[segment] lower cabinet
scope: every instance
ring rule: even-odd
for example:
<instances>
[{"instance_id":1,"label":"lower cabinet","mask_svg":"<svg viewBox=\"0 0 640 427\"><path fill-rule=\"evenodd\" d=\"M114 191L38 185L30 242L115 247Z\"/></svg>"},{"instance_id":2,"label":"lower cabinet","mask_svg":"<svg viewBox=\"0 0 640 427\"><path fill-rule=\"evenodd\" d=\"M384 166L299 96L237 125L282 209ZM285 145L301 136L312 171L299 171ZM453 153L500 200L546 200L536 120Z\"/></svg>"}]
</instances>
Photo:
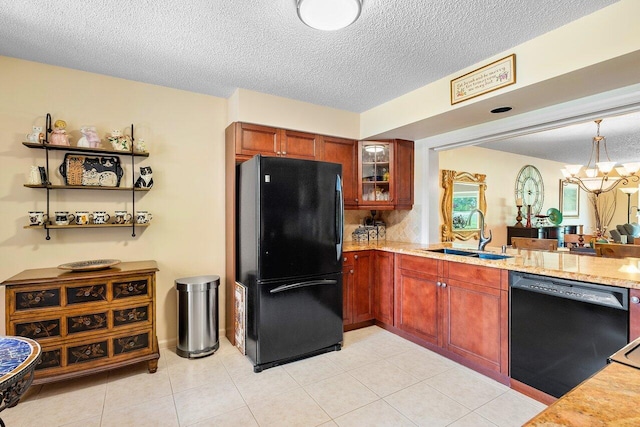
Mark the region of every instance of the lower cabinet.
<instances>
[{"instance_id":1,"label":"lower cabinet","mask_svg":"<svg viewBox=\"0 0 640 427\"><path fill-rule=\"evenodd\" d=\"M370 250L344 253L343 264L343 317L345 326L373 320L374 319L372 278L373 268L373 254Z\"/></svg>"},{"instance_id":2,"label":"lower cabinet","mask_svg":"<svg viewBox=\"0 0 640 427\"><path fill-rule=\"evenodd\" d=\"M443 323L442 346L447 350L488 369L507 375L508 371L508 274L503 270L462 263L446 262L440 288L441 295Z\"/></svg>"},{"instance_id":3,"label":"lower cabinet","mask_svg":"<svg viewBox=\"0 0 640 427\"><path fill-rule=\"evenodd\" d=\"M375 251L374 256L374 315L376 320L382 323L393 326L394 322L394 260L395 254L390 252Z\"/></svg>"},{"instance_id":4,"label":"lower cabinet","mask_svg":"<svg viewBox=\"0 0 640 427\"><path fill-rule=\"evenodd\" d=\"M395 271L395 327L407 333L485 368L508 376L508 276L506 271L475 265L451 262L405 255L398 255Z\"/></svg>"}]
</instances>

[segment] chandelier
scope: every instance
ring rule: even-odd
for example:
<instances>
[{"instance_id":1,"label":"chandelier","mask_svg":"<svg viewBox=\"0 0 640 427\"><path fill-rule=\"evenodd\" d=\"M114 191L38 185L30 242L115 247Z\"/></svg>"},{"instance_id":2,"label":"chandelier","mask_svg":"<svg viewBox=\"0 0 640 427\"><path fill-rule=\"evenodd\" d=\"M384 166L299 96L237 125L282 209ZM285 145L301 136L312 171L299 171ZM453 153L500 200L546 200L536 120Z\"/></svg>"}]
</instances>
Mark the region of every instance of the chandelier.
<instances>
[{"instance_id":1,"label":"chandelier","mask_svg":"<svg viewBox=\"0 0 640 427\"><path fill-rule=\"evenodd\" d=\"M611 161L607 151L606 138L600 135L600 125L603 120L599 119L594 121L597 125L597 135L593 137L591 155L588 164L584 167L576 164L572 165L566 165L561 171L564 177L563 185L571 183L576 184L583 190L596 196L614 189L621 183L625 185L631 182L638 182L640 178L637 174L640 169L640 162L625 163L620 166L616 166L616 162ZM600 154L602 149L608 161L601 161Z\"/></svg>"}]
</instances>

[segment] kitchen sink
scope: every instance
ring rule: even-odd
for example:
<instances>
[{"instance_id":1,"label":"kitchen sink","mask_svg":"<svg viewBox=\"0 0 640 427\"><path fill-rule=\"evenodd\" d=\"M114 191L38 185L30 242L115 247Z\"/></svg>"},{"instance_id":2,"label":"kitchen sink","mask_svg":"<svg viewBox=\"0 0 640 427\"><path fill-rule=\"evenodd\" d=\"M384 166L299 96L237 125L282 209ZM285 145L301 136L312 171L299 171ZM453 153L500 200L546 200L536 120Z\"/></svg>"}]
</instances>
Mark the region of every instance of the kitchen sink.
<instances>
[{"instance_id":1,"label":"kitchen sink","mask_svg":"<svg viewBox=\"0 0 640 427\"><path fill-rule=\"evenodd\" d=\"M478 257L478 253L448 248L441 248L439 249L424 249L425 252L430 252L447 254L452 255L466 256L473 257Z\"/></svg>"},{"instance_id":2,"label":"kitchen sink","mask_svg":"<svg viewBox=\"0 0 640 427\"><path fill-rule=\"evenodd\" d=\"M424 249L425 252L441 253L451 255L455 255L469 257L474 257L486 260L501 260L513 257L508 255L503 254L499 254L483 252L474 252L468 251L449 248L440 248L438 249Z\"/></svg>"}]
</instances>

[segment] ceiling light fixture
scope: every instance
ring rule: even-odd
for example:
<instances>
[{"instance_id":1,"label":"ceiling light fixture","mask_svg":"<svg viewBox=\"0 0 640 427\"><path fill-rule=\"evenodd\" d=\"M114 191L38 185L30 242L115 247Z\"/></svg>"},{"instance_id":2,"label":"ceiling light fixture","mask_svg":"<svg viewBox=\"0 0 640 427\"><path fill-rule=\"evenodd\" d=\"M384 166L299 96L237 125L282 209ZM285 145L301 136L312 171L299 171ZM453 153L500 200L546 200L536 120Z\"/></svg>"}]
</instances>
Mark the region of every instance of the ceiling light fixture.
<instances>
[{"instance_id":1,"label":"ceiling light fixture","mask_svg":"<svg viewBox=\"0 0 640 427\"><path fill-rule=\"evenodd\" d=\"M565 184L572 183L576 184L583 190L596 196L612 190L621 183L625 185L630 182L638 182L640 178L637 174L640 169L640 162L626 163L621 166L616 167L616 162L611 161L607 152L606 139L604 136L600 136L600 124L602 120L594 120L597 125L597 135L593 138L591 156L587 165L583 170L583 165L565 165L565 168L561 170L565 178L563 182ZM600 161L600 149L603 148L607 161Z\"/></svg>"},{"instance_id":2,"label":"ceiling light fixture","mask_svg":"<svg viewBox=\"0 0 640 427\"><path fill-rule=\"evenodd\" d=\"M313 28L326 31L332 31L344 28L356 21L360 14L362 6L362 0L298 0L297 11L299 18L307 25Z\"/></svg>"}]
</instances>

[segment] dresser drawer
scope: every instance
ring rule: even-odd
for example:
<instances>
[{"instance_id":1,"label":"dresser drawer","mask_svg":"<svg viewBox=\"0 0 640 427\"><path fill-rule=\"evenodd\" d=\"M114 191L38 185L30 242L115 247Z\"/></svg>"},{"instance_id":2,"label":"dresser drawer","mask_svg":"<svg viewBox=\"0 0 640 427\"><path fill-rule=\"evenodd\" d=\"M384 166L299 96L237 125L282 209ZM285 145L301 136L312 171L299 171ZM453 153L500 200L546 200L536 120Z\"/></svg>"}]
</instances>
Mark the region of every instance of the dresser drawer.
<instances>
[{"instance_id":1,"label":"dresser drawer","mask_svg":"<svg viewBox=\"0 0 640 427\"><path fill-rule=\"evenodd\" d=\"M114 301L137 297L151 297L151 287L149 282L149 278L145 277L146 278L132 278L125 280L114 280L112 283L112 297Z\"/></svg>"},{"instance_id":2,"label":"dresser drawer","mask_svg":"<svg viewBox=\"0 0 640 427\"><path fill-rule=\"evenodd\" d=\"M60 287L54 287L43 289L39 287L36 289L30 289L30 286L16 290L7 290L15 303L14 310L17 312L29 310L48 308L57 307L61 307L61 291Z\"/></svg>"},{"instance_id":3,"label":"dresser drawer","mask_svg":"<svg viewBox=\"0 0 640 427\"><path fill-rule=\"evenodd\" d=\"M102 311L91 313L85 313L67 316L66 318L67 332L68 336L85 332L89 332L108 329L108 310Z\"/></svg>"},{"instance_id":4,"label":"dresser drawer","mask_svg":"<svg viewBox=\"0 0 640 427\"><path fill-rule=\"evenodd\" d=\"M7 329L10 336L11 335L19 336L39 340L51 338L57 338L62 336L61 321L61 317L57 316L58 317L46 318L42 318L31 320L25 319L17 321L10 321Z\"/></svg>"},{"instance_id":5,"label":"dresser drawer","mask_svg":"<svg viewBox=\"0 0 640 427\"><path fill-rule=\"evenodd\" d=\"M65 292L66 294L66 305L70 306L93 302L102 302L107 300L107 283L99 283L95 284L91 283L92 284L84 284L76 286L66 286Z\"/></svg>"},{"instance_id":6,"label":"dresser drawer","mask_svg":"<svg viewBox=\"0 0 640 427\"><path fill-rule=\"evenodd\" d=\"M153 317L152 303L142 305L114 310L111 313L111 321L114 328L119 328L142 323L149 323Z\"/></svg>"}]
</instances>

